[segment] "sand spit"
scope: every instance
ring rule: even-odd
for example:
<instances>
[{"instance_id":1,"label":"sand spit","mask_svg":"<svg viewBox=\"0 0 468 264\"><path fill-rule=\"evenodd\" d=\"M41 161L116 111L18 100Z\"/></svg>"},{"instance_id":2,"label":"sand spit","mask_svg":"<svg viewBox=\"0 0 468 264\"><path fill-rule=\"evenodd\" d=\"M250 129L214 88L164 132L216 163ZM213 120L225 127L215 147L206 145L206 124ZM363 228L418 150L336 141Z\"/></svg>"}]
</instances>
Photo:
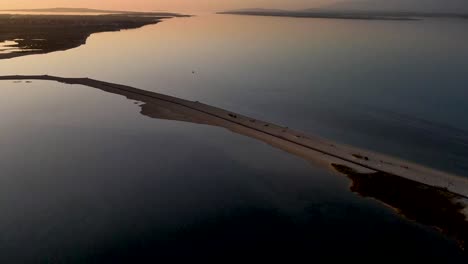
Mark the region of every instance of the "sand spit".
<instances>
[{"instance_id":1,"label":"sand spit","mask_svg":"<svg viewBox=\"0 0 468 264\"><path fill-rule=\"evenodd\" d=\"M396 210L401 215L422 224L436 227L448 236L457 240L461 248L465 249L468 239L468 179L460 176L450 174L384 155L329 141L318 137L312 137L291 129L245 116L201 103L182 99L118 84L111 83L85 78L65 78L45 75L29 76L16 76L0 76L0 80L10 80L14 82L38 80L55 81L67 84L89 86L109 93L121 95L131 100L140 101L141 114L152 118L172 120L222 127L236 133L256 139L294 155L298 156L316 165L323 166L348 177L351 181L350 190L362 196L376 199Z\"/></svg>"},{"instance_id":2,"label":"sand spit","mask_svg":"<svg viewBox=\"0 0 468 264\"><path fill-rule=\"evenodd\" d=\"M269 144L282 149L316 163L329 165L334 164L341 164L351 168L361 173L381 172L397 176L433 187L444 189L462 197L468 198L468 178L450 174L396 158L350 146L336 143L322 138L310 136L298 131L259 120L204 104L122 85L85 78L65 78L45 75L35 76L0 76L0 80L42 80L55 81L70 84L78 84L93 87L110 93L122 95L130 99L143 102L141 113L150 117L183 121L223 127L235 132L261 140Z\"/></svg>"}]
</instances>

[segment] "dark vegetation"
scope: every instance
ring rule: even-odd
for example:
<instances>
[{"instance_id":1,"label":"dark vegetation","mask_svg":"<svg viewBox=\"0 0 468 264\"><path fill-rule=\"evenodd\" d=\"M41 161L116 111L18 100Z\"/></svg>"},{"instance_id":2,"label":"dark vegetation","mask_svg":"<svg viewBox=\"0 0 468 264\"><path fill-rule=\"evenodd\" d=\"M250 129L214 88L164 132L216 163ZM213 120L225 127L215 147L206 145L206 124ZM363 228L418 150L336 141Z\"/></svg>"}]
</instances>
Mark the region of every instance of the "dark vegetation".
<instances>
[{"instance_id":1,"label":"dark vegetation","mask_svg":"<svg viewBox=\"0 0 468 264\"><path fill-rule=\"evenodd\" d=\"M355 192L365 197L369 197L374 198L398 210L400 214L410 219L425 225L432 226L438 228L447 235L456 239L462 249L465 250L468 239L468 223L462 210L466 207L456 200L460 198L444 189L432 187L386 173L380 172L369 174L359 173L345 165L331 164L337 171L346 175L352 180L351 191Z\"/></svg>"},{"instance_id":2,"label":"dark vegetation","mask_svg":"<svg viewBox=\"0 0 468 264\"><path fill-rule=\"evenodd\" d=\"M85 43L87 38L93 33L111 31L118 31L124 29L132 29L141 27L150 24L158 23L163 18L168 17L142 15L115 14L111 15L0 15L0 43L9 40L14 40L18 43L12 47L20 49L25 51L16 52L4 54L0 54L0 59L12 58L13 57L71 49L79 46Z\"/></svg>"}]
</instances>

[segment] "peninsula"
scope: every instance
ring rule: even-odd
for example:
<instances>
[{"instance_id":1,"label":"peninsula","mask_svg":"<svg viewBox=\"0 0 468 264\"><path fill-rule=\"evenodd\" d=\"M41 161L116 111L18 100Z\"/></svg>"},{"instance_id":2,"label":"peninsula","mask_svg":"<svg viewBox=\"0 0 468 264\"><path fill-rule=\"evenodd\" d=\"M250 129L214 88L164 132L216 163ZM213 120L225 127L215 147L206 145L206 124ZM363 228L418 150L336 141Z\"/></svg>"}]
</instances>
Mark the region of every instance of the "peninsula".
<instances>
[{"instance_id":1,"label":"peninsula","mask_svg":"<svg viewBox=\"0 0 468 264\"><path fill-rule=\"evenodd\" d=\"M146 25L159 23L164 19L183 16L183 15L168 13L121 13L117 14L95 15L66 15L60 14L54 15L20 15L6 14L0 15L0 59L6 59L28 55L46 53L74 48L86 43L87 38L94 33L102 32L119 31L125 29L135 29Z\"/></svg>"}]
</instances>

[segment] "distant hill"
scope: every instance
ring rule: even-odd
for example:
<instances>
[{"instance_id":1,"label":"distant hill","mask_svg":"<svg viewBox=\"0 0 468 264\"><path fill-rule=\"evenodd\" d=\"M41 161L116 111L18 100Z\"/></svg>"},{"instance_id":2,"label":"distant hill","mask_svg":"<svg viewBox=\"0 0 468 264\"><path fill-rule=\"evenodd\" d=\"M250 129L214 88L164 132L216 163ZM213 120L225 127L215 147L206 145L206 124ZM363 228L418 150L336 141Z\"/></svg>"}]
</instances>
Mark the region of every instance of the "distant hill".
<instances>
[{"instance_id":1,"label":"distant hill","mask_svg":"<svg viewBox=\"0 0 468 264\"><path fill-rule=\"evenodd\" d=\"M245 8L241 9L238 9L226 11L229 12L283 12L286 10L276 9L258 8Z\"/></svg>"},{"instance_id":2,"label":"distant hill","mask_svg":"<svg viewBox=\"0 0 468 264\"><path fill-rule=\"evenodd\" d=\"M127 11L109 10L105 10L85 8L64 8L58 7L60 8L55 8L33 9L22 9L4 10L0 10L7 12L21 12L54 13L85 13L116 14L137 14L142 15L147 14L151 15L164 16L177 17L182 15L176 13L162 12L147 12Z\"/></svg>"},{"instance_id":3,"label":"distant hill","mask_svg":"<svg viewBox=\"0 0 468 264\"><path fill-rule=\"evenodd\" d=\"M319 7L300 10L281 10L275 9L253 8L242 9L220 12L224 14L250 15L259 16L301 17L318 18L353 19L386 20L418 20L427 17L445 17L468 18L468 0L348 0L346 1L342 0L335 3Z\"/></svg>"},{"instance_id":4,"label":"distant hill","mask_svg":"<svg viewBox=\"0 0 468 264\"><path fill-rule=\"evenodd\" d=\"M22 9L4 10L1 11L5 11L26 12L48 12L67 13L125 13L130 11L124 11L108 10L104 10L85 8L45 8L43 9Z\"/></svg>"},{"instance_id":5,"label":"distant hill","mask_svg":"<svg viewBox=\"0 0 468 264\"><path fill-rule=\"evenodd\" d=\"M243 9L239 10L234 10L230 11L218 12L218 14L246 15L255 16L266 16L285 17L308 18L318 18L341 19L346 19L369 20L419 20L419 18L414 18L406 14L382 13L354 12L340 12L315 10L301 10L297 11L283 10L255 9Z\"/></svg>"},{"instance_id":6,"label":"distant hill","mask_svg":"<svg viewBox=\"0 0 468 264\"><path fill-rule=\"evenodd\" d=\"M305 12L321 10L322 11L354 11L377 12L401 12L424 13L434 13L439 14L443 13L464 14L468 14L468 0L347 0L328 5L323 6L319 8L301 10Z\"/></svg>"}]
</instances>

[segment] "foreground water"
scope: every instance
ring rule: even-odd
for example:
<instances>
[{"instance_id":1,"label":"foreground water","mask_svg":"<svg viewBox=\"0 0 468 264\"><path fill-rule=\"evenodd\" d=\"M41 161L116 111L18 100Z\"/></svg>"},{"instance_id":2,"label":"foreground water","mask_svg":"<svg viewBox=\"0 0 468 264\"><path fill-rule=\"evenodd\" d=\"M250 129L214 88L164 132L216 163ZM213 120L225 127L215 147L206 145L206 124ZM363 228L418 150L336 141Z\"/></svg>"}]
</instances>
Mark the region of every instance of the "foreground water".
<instances>
[{"instance_id":1,"label":"foreground water","mask_svg":"<svg viewBox=\"0 0 468 264\"><path fill-rule=\"evenodd\" d=\"M198 17L171 19L159 24L129 31L95 34L82 47L68 51L0 61L0 73L5 74L50 74L74 77L87 77L132 85L141 88L201 101L340 141L387 153L467 176L468 152L468 120L462 116L467 112L468 53L466 28L467 22L463 20L430 19L422 21L360 21L255 17L220 15L209 15Z\"/></svg>"},{"instance_id":2,"label":"foreground water","mask_svg":"<svg viewBox=\"0 0 468 264\"><path fill-rule=\"evenodd\" d=\"M283 257L290 259L345 259L359 251L361 260L370 261L377 255L388 255L387 259L412 258L463 261L463 255L454 242L443 237L437 230L404 220L393 211L370 199L363 199L348 191L349 182L345 177L320 170L298 158L259 142L218 128L173 121L151 119L140 114L138 105L124 98L77 85L73 86L40 81L18 83L1 81L2 95L0 99L0 118L3 124L0 139L0 166L2 170L0 189L0 241L1 261L7 263L114 263L129 261L155 260L168 257L178 258L227 256L272 259Z\"/></svg>"}]
</instances>

